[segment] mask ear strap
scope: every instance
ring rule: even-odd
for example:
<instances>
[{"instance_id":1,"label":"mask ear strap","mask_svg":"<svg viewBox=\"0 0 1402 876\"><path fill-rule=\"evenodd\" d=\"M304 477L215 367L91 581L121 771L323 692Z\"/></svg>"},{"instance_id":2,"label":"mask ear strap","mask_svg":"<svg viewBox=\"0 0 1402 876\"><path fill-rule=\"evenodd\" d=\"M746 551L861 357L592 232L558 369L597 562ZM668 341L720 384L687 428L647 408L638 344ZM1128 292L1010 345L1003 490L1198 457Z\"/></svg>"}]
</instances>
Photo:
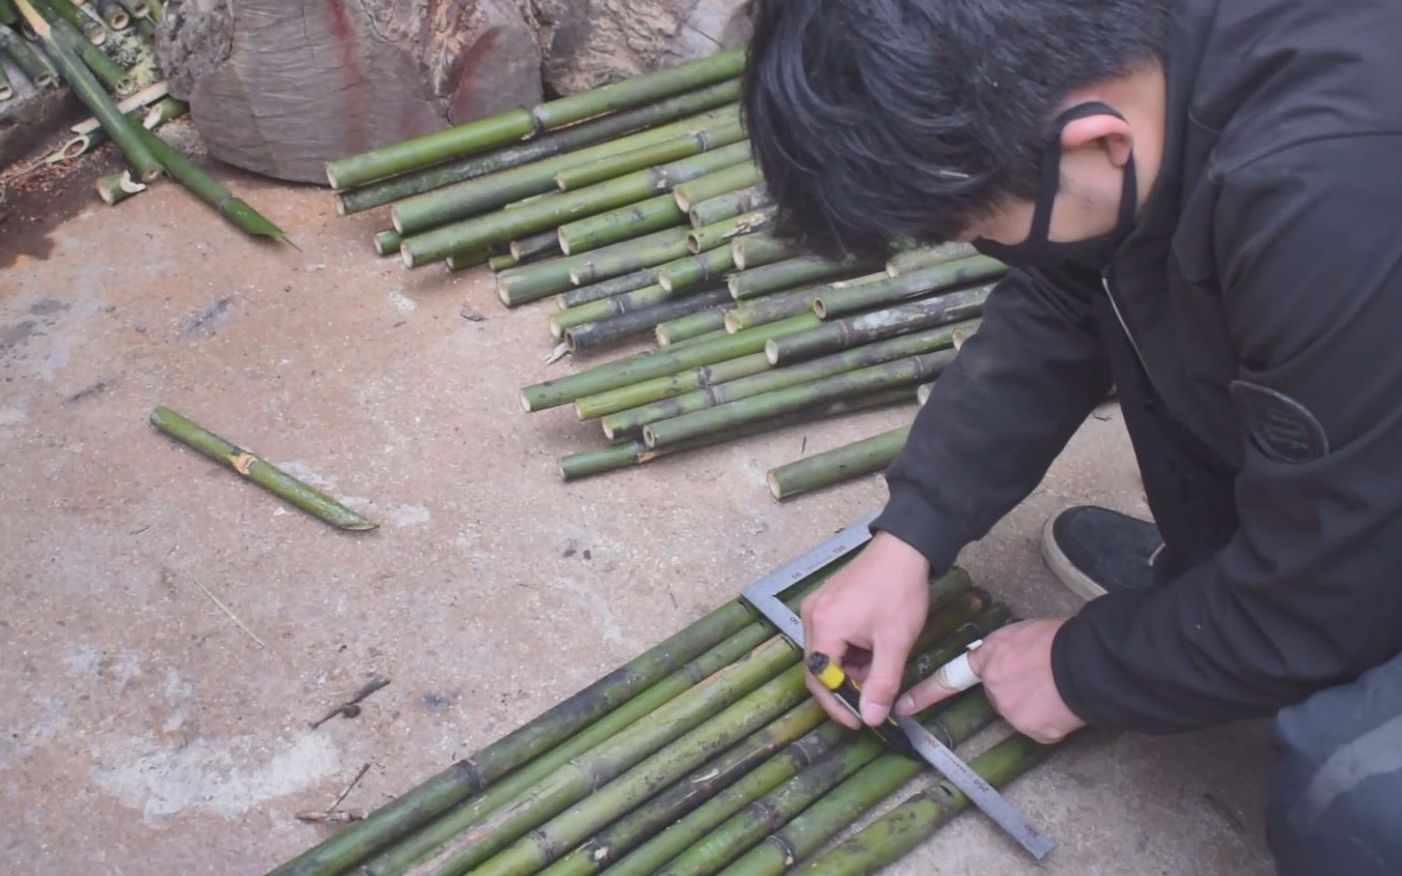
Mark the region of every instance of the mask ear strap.
<instances>
[{"instance_id":1,"label":"mask ear strap","mask_svg":"<svg viewBox=\"0 0 1402 876\"><path fill-rule=\"evenodd\" d=\"M1041 173L1041 184L1028 241L1049 242L1050 226L1056 198L1060 187L1060 167L1063 150L1061 140L1065 127L1073 121L1095 115L1108 114L1124 120L1122 114L1107 104L1097 101L1089 101L1070 107L1054 119L1043 149ZM1119 222L1123 224L1125 220L1126 203L1132 216L1137 193L1132 160L1126 168L1126 188L1130 190L1128 196L1122 198Z\"/></svg>"}]
</instances>

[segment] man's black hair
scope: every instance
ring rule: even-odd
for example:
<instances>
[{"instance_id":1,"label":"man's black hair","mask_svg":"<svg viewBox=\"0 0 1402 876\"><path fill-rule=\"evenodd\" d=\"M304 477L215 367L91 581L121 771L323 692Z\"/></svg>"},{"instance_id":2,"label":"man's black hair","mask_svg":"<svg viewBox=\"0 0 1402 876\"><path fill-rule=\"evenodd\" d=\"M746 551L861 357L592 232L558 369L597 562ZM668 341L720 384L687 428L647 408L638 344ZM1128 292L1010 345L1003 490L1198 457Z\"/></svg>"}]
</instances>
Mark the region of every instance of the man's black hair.
<instances>
[{"instance_id":1,"label":"man's black hair","mask_svg":"<svg viewBox=\"0 0 1402 876\"><path fill-rule=\"evenodd\" d=\"M744 113L755 156L778 207L777 231L820 253L877 256L902 239L933 244L955 239L1007 197L1035 198L1039 188L1039 161L1052 117L1060 103L1076 88L1131 72L1163 54L1172 0L757 0L744 93Z\"/></svg>"}]
</instances>

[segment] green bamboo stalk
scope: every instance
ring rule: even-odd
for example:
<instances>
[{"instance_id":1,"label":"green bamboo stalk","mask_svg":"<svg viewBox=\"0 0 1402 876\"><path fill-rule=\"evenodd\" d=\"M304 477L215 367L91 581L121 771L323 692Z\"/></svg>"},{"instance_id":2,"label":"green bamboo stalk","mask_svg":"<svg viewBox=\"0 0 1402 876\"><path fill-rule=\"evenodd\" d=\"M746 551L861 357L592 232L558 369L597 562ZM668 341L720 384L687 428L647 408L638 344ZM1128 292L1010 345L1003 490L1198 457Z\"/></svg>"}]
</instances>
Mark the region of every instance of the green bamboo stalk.
<instances>
[{"instance_id":1,"label":"green bamboo stalk","mask_svg":"<svg viewBox=\"0 0 1402 876\"><path fill-rule=\"evenodd\" d=\"M249 235L268 237L297 248L281 229L240 198L234 196L222 185L177 150L170 146L153 132L137 125L135 130L138 137L154 155L167 172L193 194L216 210L235 226Z\"/></svg>"},{"instance_id":2,"label":"green bamboo stalk","mask_svg":"<svg viewBox=\"0 0 1402 876\"><path fill-rule=\"evenodd\" d=\"M107 39L107 33L101 22L85 13L69 0L40 0L39 5L44 6L76 30L92 45L102 45Z\"/></svg>"},{"instance_id":3,"label":"green bamboo stalk","mask_svg":"<svg viewBox=\"0 0 1402 876\"><path fill-rule=\"evenodd\" d=\"M143 182L148 182L160 175L162 168L151 148L142 138L143 129L121 113L99 83L85 67L79 56L65 40L56 35L55 30L32 4L32 0L15 0L18 10L40 38L58 66L65 80L107 131Z\"/></svg>"},{"instance_id":4,"label":"green bamboo stalk","mask_svg":"<svg viewBox=\"0 0 1402 876\"><path fill-rule=\"evenodd\" d=\"M117 0L129 14L133 18L140 19L147 18L150 14L150 8L148 3L143 0Z\"/></svg>"},{"instance_id":5,"label":"green bamboo stalk","mask_svg":"<svg viewBox=\"0 0 1402 876\"><path fill-rule=\"evenodd\" d=\"M674 187L673 194L676 205L686 216L693 207L703 201L728 193L760 184L763 178L758 166L751 161L746 161Z\"/></svg>"},{"instance_id":6,"label":"green bamboo stalk","mask_svg":"<svg viewBox=\"0 0 1402 876\"><path fill-rule=\"evenodd\" d=\"M666 345L669 349L675 349L689 345L698 344L718 339L726 334L723 328L712 331L703 333L690 338L679 339Z\"/></svg>"},{"instance_id":7,"label":"green bamboo stalk","mask_svg":"<svg viewBox=\"0 0 1402 876\"><path fill-rule=\"evenodd\" d=\"M149 17L154 21L159 22L163 17L163 0L147 0L147 4L149 9Z\"/></svg>"},{"instance_id":8,"label":"green bamboo stalk","mask_svg":"<svg viewBox=\"0 0 1402 876\"><path fill-rule=\"evenodd\" d=\"M795 243L761 232L732 240L733 255L737 269L744 271L798 257L803 254Z\"/></svg>"},{"instance_id":9,"label":"green bamboo stalk","mask_svg":"<svg viewBox=\"0 0 1402 876\"><path fill-rule=\"evenodd\" d=\"M486 154L451 161L337 193L338 213L348 215L444 187L551 158L649 128L708 111L735 101L739 94L739 80L729 80L699 90L635 109L582 123Z\"/></svg>"},{"instance_id":10,"label":"green bamboo stalk","mask_svg":"<svg viewBox=\"0 0 1402 876\"><path fill-rule=\"evenodd\" d=\"M579 398L575 403L576 412L581 420L590 420L711 385L736 379L767 370L770 366L763 353L742 356L617 388L612 390Z\"/></svg>"},{"instance_id":11,"label":"green bamboo stalk","mask_svg":"<svg viewBox=\"0 0 1402 876\"><path fill-rule=\"evenodd\" d=\"M129 170L100 176L96 183L96 188L101 199L108 205L115 205L138 193L146 190L148 186L132 179Z\"/></svg>"},{"instance_id":12,"label":"green bamboo stalk","mask_svg":"<svg viewBox=\"0 0 1402 876\"><path fill-rule=\"evenodd\" d=\"M902 451L910 432L910 426L904 426L883 433L771 469L766 478L771 493L776 500L782 500L886 469Z\"/></svg>"},{"instance_id":13,"label":"green bamboo stalk","mask_svg":"<svg viewBox=\"0 0 1402 876\"><path fill-rule=\"evenodd\" d=\"M887 279L887 274L879 272L824 284L772 293L756 299L739 302L726 319L726 329L732 332L811 311L813 301L830 292Z\"/></svg>"},{"instance_id":14,"label":"green bamboo stalk","mask_svg":"<svg viewBox=\"0 0 1402 876\"><path fill-rule=\"evenodd\" d=\"M562 250L568 253L582 253L653 231L683 225L686 215L676 206L670 195L664 194L634 204L561 225L558 232Z\"/></svg>"},{"instance_id":15,"label":"green bamboo stalk","mask_svg":"<svg viewBox=\"0 0 1402 876\"><path fill-rule=\"evenodd\" d=\"M723 193L695 203L688 212L689 220L693 227L701 228L740 214L770 207L774 203L766 188L761 184Z\"/></svg>"},{"instance_id":16,"label":"green bamboo stalk","mask_svg":"<svg viewBox=\"0 0 1402 876\"><path fill-rule=\"evenodd\" d=\"M944 327L909 334L844 351L782 368L770 369L759 373L605 416L600 420L603 431L611 439L637 436L648 425L743 399L906 358L950 348L955 327Z\"/></svg>"},{"instance_id":17,"label":"green bamboo stalk","mask_svg":"<svg viewBox=\"0 0 1402 876\"><path fill-rule=\"evenodd\" d=\"M552 338L562 338L566 330L574 327L597 322L658 305L682 297L681 293L675 294L655 284L644 288L558 311L549 321Z\"/></svg>"},{"instance_id":18,"label":"green bamboo stalk","mask_svg":"<svg viewBox=\"0 0 1402 876\"><path fill-rule=\"evenodd\" d=\"M962 243L947 243L942 245L905 250L894 254L887 262L886 271L889 276L895 277L943 264L952 261L971 257L978 254L972 244Z\"/></svg>"},{"instance_id":19,"label":"green bamboo stalk","mask_svg":"<svg viewBox=\"0 0 1402 876\"><path fill-rule=\"evenodd\" d=\"M516 263L522 263L534 258L545 255L553 255L559 253L558 239L553 229L509 241L509 251Z\"/></svg>"},{"instance_id":20,"label":"green bamboo stalk","mask_svg":"<svg viewBox=\"0 0 1402 876\"><path fill-rule=\"evenodd\" d=\"M866 410L910 403L915 398L908 389L897 389L868 394L861 397L840 399L815 405L780 416L753 421L731 430L720 431L662 448L648 448L642 440L628 441L599 450L584 451L564 457L560 462L562 476L567 480L652 462L665 457L708 447L792 426Z\"/></svg>"},{"instance_id":21,"label":"green bamboo stalk","mask_svg":"<svg viewBox=\"0 0 1402 876\"><path fill-rule=\"evenodd\" d=\"M839 745L850 744L856 736L836 722L827 722L759 767L652 839L623 858L610 869L611 876L653 876L661 871L667 863L686 851L732 817L812 766ZM995 609L958 629L926 656L925 665L915 668L918 674L926 674L961 653L970 642L987 634L1007 622L1006 610ZM956 567L955 572L964 573Z\"/></svg>"},{"instance_id":22,"label":"green bamboo stalk","mask_svg":"<svg viewBox=\"0 0 1402 876\"><path fill-rule=\"evenodd\" d=\"M376 233L374 237L374 246L376 254L383 256L397 254L401 238L393 229L388 229Z\"/></svg>"},{"instance_id":23,"label":"green bamboo stalk","mask_svg":"<svg viewBox=\"0 0 1402 876\"><path fill-rule=\"evenodd\" d=\"M954 358L953 350L940 350L935 352L899 359L724 403L666 420L655 421L643 427L643 438L649 448L663 447L717 430L732 428L756 420L783 414L819 403L891 388L909 386L913 392L915 384L929 381L939 374Z\"/></svg>"},{"instance_id":24,"label":"green bamboo stalk","mask_svg":"<svg viewBox=\"0 0 1402 876\"><path fill-rule=\"evenodd\" d=\"M747 269L743 269L730 278L729 284L732 295L737 300L753 299L778 291L819 281L856 277L867 273L877 266L853 260L836 261L814 256L799 256L756 267L750 257L751 253L745 252Z\"/></svg>"},{"instance_id":25,"label":"green bamboo stalk","mask_svg":"<svg viewBox=\"0 0 1402 876\"><path fill-rule=\"evenodd\" d=\"M38 13L47 21L58 41L70 49L81 61L83 66L106 88L120 98L129 96L136 91L136 84L126 71L73 25L50 7L40 4L35 7ZM48 53L51 57L55 51L48 46ZM99 27L105 40L106 32ZM55 64L62 68L55 58Z\"/></svg>"},{"instance_id":26,"label":"green bamboo stalk","mask_svg":"<svg viewBox=\"0 0 1402 876\"><path fill-rule=\"evenodd\" d=\"M687 240L688 249L695 254L724 245L728 246L734 238L757 231L770 221L772 215L770 211L759 210L740 214L726 218L688 233Z\"/></svg>"},{"instance_id":27,"label":"green bamboo stalk","mask_svg":"<svg viewBox=\"0 0 1402 876\"><path fill-rule=\"evenodd\" d=\"M744 69L745 49L739 48L721 52L704 58L596 88L537 106L532 113L539 129L551 129L609 112L613 112L689 91L707 85L739 76Z\"/></svg>"},{"instance_id":28,"label":"green bamboo stalk","mask_svg":"<svg viewBox=\"0 0 1402 876\"><path fill-rule=\"evenodd\" d=\"M502 271L514 264L514 258L508 253L497 256L491 256L488 249L484 248L450 256L445 261L446 268L451 272L455 272L486 264L490 265L494 259Z\"/></svg>"},{"instance_id":29,"label":"green bamboo stalk","mask_svg":"<svg viewBox=\"0 0 1402 876\"><path fill-rule=\"evenodd\" d=\"M813 303L814 312L823 320L841 317L877 307L927 295L932 291L996 279L1006 273L1007 267L1000 262L987 256L976 255L912 271L880 281L842 290L833 290L816 298Z\"/></svg>"},{"instance_id":30,"label":"green bamboo stalk","mask_svg":"<svg viewBox=\"0 0 1402 876\"><path fill-rule=\"evenodd\" d=\"M130 14L115 0L96 0L96 6L106 25L114 31L120 31L130 26L131 22Z\"/></svg>"},{"instance_id":31,"label":"green bamboo stalk","mask_svg":"<svg viewBox=\"0 0 1402 876\"><path fill-rule=\"evenodd\" d=\"M530 113L526 109L516 108L498 114L327 163L326 172L328 182L334 189L346 189L464 156L503 146L530 136L537 130Z\"/></svg>"},{"instance_id":32,"label":"green bamboo stalk","mask_svg":"<svg viewBox=\"0 0 1402 876\"><path fill-rule=\"evenodd\" d=\"M923 329L979 317L990 286L961 291L827 323L804 333L803 338L785 338L766 345L766 353L772 365L782 365L803 359Z\"/></svg>"},{"instance_id":33,"label":"green bamboo stalk","mask_svg":"<svg viewBox=\"0 0 1402 876\"><path fill-rule=\"evenodd\" d=\"M727 307L721 307L704 310L661 323L656 328L655 337L659 346L667 347L724 329L726 315L729 311Z\"/></svg>"},{"instance_id":34,"label":"green bamboo stalk","mask_svg":"<svg viewBox=\"0 0 1402 876\"><path fill-rule=\"evenodd\" d=\"M794 862L808 858L825 842L928 767L924 764L894 753L886 753L864 763L844 776L840 782L829 784L816 794L802 796L801 806L788 806L781 814L789 816L782 821L776 818L752 832L748 832L735 846L739 847L764 837L764 827L771 827L775 831L720 872L728 876L778 876L793 866ZM939 715L948 745L954 747L997 717L983 692L979 691L962 699ZM690 871L714 873L716 869Z\"/></svg>"},{"instance_id":35,"label":"green bamboo stalk","mask_svg":"<svg viewBox=\"0 0 1402 876\"><path fill-rule=\"evenodd\" d=\"M580 398L704 365L712 364L759 351L771 339L809 330L820 324L811 312L714 340L678 348L650 351L560 378L543 382L523 389L521 395L523 408L529 412L537 411L567 403Z\"/></svg>"},{"instance_id":36,"label":"green bamboo stalk","mask_svg":"<svg viewBox=\"0 0 1402 876\"><path fill-rule=\"evenodd\" d=\"M636 202L669 187L674 181L687 179L727 165L749 152L748 143L737 143L665 165L634 172L576 191L559 193L538 203L454 223L407 236L401 248L406 266L413 267L458 251L558 226L573 218L594 215ZM403 233L415 231L401 222L403 214L395 210L395 228Z\"/></svg>"},{"instance_id":37,"label":"green bamboo stalk","mask_svg":"<svg viewBox=\"0 0 1402 876\"><path fill-rule=\"evenodd\" d=\"M19 17L13 6L9 0L0 0L0 25L16 25L19 21Z\"/></svg>"},{"instance_id":38,"label":"green bamboo stalk","mask_svg":"<svg viewBox=\"0 0 1402 876\"><path fill-rule=\"evenodd\" d=\"M717 279L733 268L731 250L729 246L723 245L696 255L689 255L661 266L658 270L658 284L669 292L675 292ZM725 294L729 297L728 288Z\"/></svg>"},{"instance_id":39,"label":"green bamboo stalk","mask_svg":"<svg viewBox=\"0 0 1402 876\"><path fill-rule=\"evenodd\" d=\"M586 164L560 171L554 178L560 191L571 191L599 183L630 172L671 162L745 139L743 126L737 120L710 129L686 134L675 138L624 152L618 155L601 158Z\"/></svg>"},{"instance_id":40,"label":"green bamboo stalk","mask_svg":"<svg viewBox=\"0 0 1402 876\"><path fill-rule=\"evenodd\" d=\"M376 524L248 451L238 447L206 430L165 406L159 406L150 413L150 422L158 429L213 460L223 463L240 475L298 508L339 529L350 531L366 531L376 528Z\"/></svg>"},{"instance_id":41,"label":"green bamboo stalk","mask_svg":"<svg viewBox=\"0 0 1402 876\"><path fill-rule=\"evenodd\" d=\"M588 876L607 867L623 854L698 806L822 723L825 715L817 701L810 699L793 708L731 749L707 762L657 797L602 832L594 836L541 872L541 876Z\"/></svg>"},{"instance_id":42,"label":"green bamboo stalk","mask_svg":"<svg viewBox=\"0 0 1402 876\"><path fill-rule=\"evenodd\" d=\"M578 286L587 285L645 268L654 268L687 254L687 238L683 229L669 227L646 235L587 252L580 252L570 257L569 281Z\"/></svg>"},{"instance_id":43,"label":"green bamboo stalk","mask_svg":"<svg viewBox=\"0 0 1402 876\"><path fill-rule=\"evenodd\" d=\"M592 284L565 291L558 296L558 303L561 310L600 300L656 284L657 270L653 268L646 268Z\"/></svg>"},{"instance_id":44,"label":"green bamboo stalk","mask_svg":"<svg viewBox=\"0 0 1402 876\"><path fill-rule=\"evenodd\" d=\"M613 318L568 328L564 333L565 340L572 352L590 349L653 330L657 325L670 319L710 308L728 299L728 292L723 287L664 301L659 304L622 314Z\"/></svg>"},{"instance_id":45,"label":"green bamboo stalk","mask_svg":"<svg viewBox=\"0 0 1402 876\"><path fill-rule=\"evenodd\" d=\"M11 59L37 89L58 87L59 83L54 74L23 39L8 26L0 26L0 50Z\"/></svg>"},{"instance_id":46,"label":"green bamboo stalk","mask_svg":"<svg viewBox=\"0 0 1402 876\"><path fill-rule=\"evenodd\" d=\"M524 198L555 191L554 175L564 169L651 143L664 141L691 131L702 130L738 119L738 106L728 105L698 115L518 167L489 174L410 197L396 203L391 211L395 226L403 233L414 233L465 218L483 214Z\"/></svg>"},{"instance_id":47,"label":"green bamboo stalk","mask_svg":"<svg viewBox=\"0 0 1402 876\"><path fill-rule=\"evenodd\" d=\"M514 255L508 252L489 256L486 263L493 273L499 273L516 266L518 262ZM462 263L462 257L454 255L445 260L450 271L455 271L468 266ZM468 259L476 259L477 253L469 253Z\"/></svg>"},{"instance_id":48,"label":"green bamboo stalk","mask_svg":"<svg viewBox=\"0 0 1402 876\"><path fill-rule=\"evenodd\" d=\"M503 803L551 772L563 762L603 741L765 640L768 631L745 603L737 599L724 605L541 714L533 720L456 764L274 871L268 876L332 876L402 838L486 788L499 793ZM795 589L794 599L801 599L841 565L830 567ZM427 837L445 818L417 836Z\"/></svg>"}]
</instances>

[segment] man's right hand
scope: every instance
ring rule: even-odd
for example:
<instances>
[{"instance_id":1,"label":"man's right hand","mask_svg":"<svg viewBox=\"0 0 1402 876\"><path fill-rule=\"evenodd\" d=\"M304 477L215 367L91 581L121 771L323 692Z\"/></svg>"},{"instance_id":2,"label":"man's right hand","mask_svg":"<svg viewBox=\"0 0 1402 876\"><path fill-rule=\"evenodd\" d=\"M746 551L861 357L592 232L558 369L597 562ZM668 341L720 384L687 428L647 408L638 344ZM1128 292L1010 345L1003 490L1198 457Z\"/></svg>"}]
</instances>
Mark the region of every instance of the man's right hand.
<instances>
[{"instance_id":1,"label":"man's right hand","mask_svg":"<svg viewBox=\"0 0 1402 876\"><path fill-rule=\"evenodd\" d=\"M928 608L929 563L917 550L890 534L879 531L862 553L801 604L801 613L808 652L820 651L839 663L862 686L861 723L810 674L806 679L810 690L833 720L856 730L863 722L871 727L885 720L901 691L901 680L908 655L924 625Z\"/></svg>"}]
</instances>

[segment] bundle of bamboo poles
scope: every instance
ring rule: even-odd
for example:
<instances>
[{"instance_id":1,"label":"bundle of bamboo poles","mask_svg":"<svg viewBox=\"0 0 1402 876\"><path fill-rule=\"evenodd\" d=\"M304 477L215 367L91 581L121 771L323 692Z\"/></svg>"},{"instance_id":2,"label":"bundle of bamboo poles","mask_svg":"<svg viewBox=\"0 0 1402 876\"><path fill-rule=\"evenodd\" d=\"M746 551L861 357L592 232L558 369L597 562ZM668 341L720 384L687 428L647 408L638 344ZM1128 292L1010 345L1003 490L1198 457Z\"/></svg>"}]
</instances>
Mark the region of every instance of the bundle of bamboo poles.
<instances>
[{"instance_id":1,"label":"bundle of bamboo poles","mask_svg":"<svg viewBox=\"0 0 1402 876\"><path fill-rule=\"evenodd\" d=\"M93 116L73 127L74 137L41 163L51 163L74 158L111 139L131 170L103 176L96 185L100 196L111 205L146 189L146 184L167 173L245 233L287 241L281 230L154 133L156 127L186 112L186 105L168 96L165 83L159 81L151 41L163 7L159 0L99 0L94 4L75 3L70 0L0 0L0 51L37 89L68 85ZM12 89L0 66L0 94Z\"/></svg>"},{"instance_id":2,"label":"bundle of bamboo poles","mask_svg":"<svg viewBox=\"0 0 1402 876\"><path fill-rule=\"evenodd\" d=\"M345 873L522 876L539 873L560 876L787 872L802 862L821 867L832 856L814 853L927 767L891 751L872 733L850 731L828 720L806 692L799 650L738 601L725 605L521 727L274 870L269 876L334 876ZM1009 611L970 585L969 575L958 569L930 584L930 612L905 680L912 683L960 653L966 646L1009 620ZM956 746L995 718L986 697L974 692L919 718L946 743ZM1046 752L1016 736L973 764L989 781L1000 785L1024 771ZM941 784L908 806L939 806L939 819L922 814L922 834L908 827L888 843L861 853L899 857L961 805ZM792 606L841 567L841 561L807 578L787 595Z\"/></svg>"},{"instance_id":3,"label":"bundle of bamboo poles","mask_svg":"<svg viewBox=\"0 0 1402 876\"><path fill-rule=\"evenodd\" d=\"M564 456L559 471L569 481L799 422L871 407L914 402L916 387L934 380L949 362L952 334L978 319L987 288L1005 268L965 246L905 249L884 265L811 255L768 232L772 207L750 150L737 102L744 50L733 50L526 109L518 109L328 164L327 173L342 215L388 206L374 249L381 255L398 253L408 268L443 261L451 271L486 263L495 271L499 297L509 308L554 297L559 306L547 323L559 350L582 355L652 335L657 347L523 389L523 408L536 411L572 403L581 420L598 422L609 444Z\"/></svg>"}]
</instances>

